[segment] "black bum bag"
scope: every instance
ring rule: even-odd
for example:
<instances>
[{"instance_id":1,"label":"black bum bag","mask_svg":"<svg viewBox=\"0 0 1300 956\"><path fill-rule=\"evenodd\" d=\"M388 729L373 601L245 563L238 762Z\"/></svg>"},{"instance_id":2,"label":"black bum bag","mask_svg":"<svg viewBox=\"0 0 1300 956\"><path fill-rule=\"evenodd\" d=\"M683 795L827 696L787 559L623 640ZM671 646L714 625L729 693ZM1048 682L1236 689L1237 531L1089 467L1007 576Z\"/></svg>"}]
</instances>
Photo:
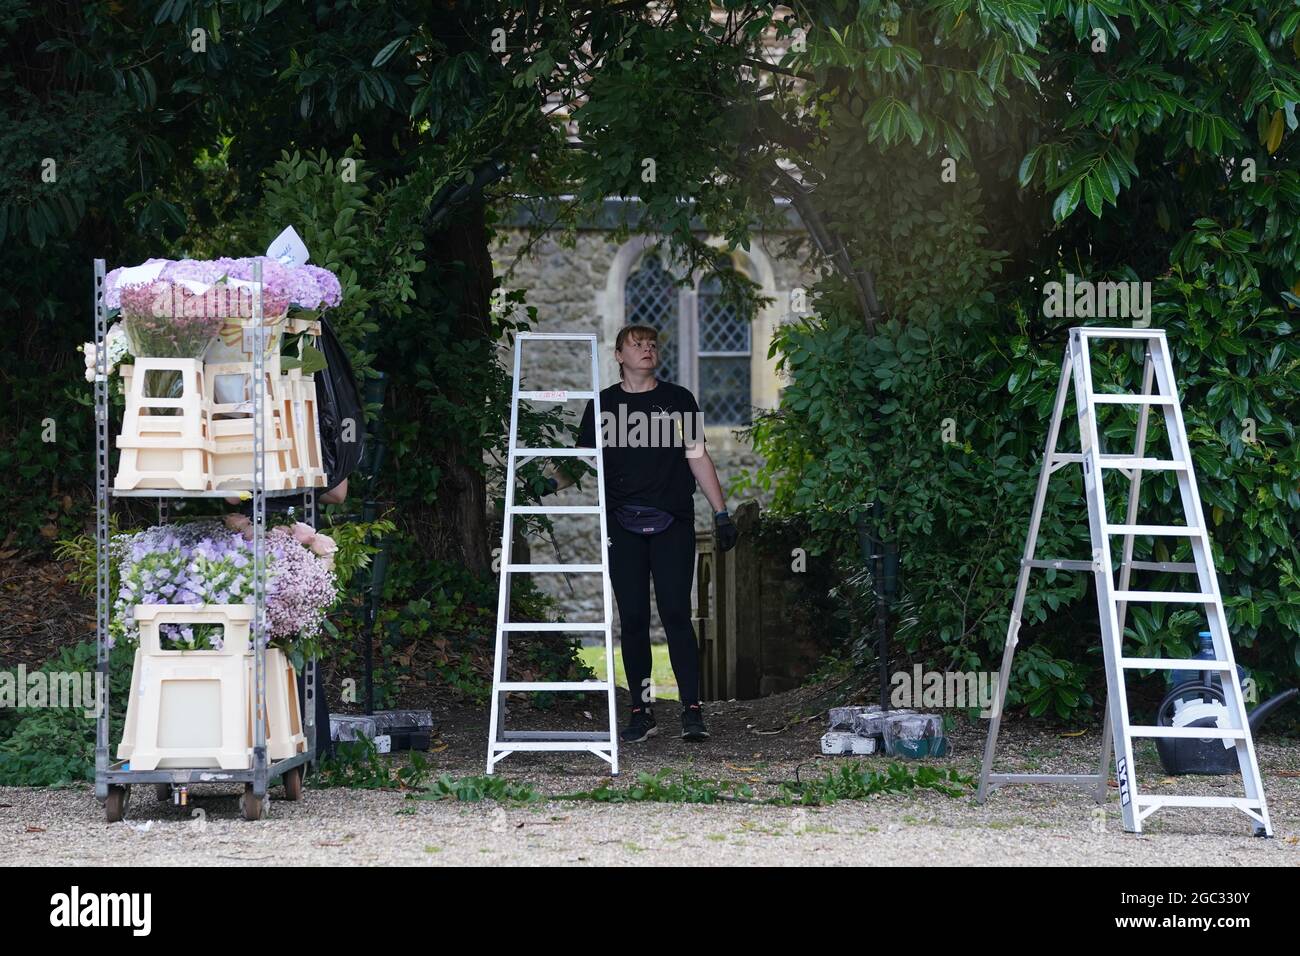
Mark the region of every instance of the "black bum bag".
<instances>
[{"instance_id":1,"label":"black bum bag","mask_svg":"<svg viewBox=\"0 0 1300 956\"><path fill-rule=\"evenodd\" d=\"M673 515L660 509L636 505L624 505L613 508L613 516L626 531L646 535L654 535L666 530L674 521Z\"/></svg>"}]
</instances>

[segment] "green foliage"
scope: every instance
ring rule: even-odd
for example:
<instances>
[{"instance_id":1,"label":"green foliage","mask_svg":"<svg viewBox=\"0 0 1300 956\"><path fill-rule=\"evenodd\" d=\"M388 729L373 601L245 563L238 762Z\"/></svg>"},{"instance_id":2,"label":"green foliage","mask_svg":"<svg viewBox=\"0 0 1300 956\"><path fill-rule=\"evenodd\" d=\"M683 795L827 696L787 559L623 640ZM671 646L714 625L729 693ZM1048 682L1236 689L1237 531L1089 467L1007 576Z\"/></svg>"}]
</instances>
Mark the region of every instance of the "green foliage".
<instances>
[{"instance_id":1,"label":"green foliage","mask_svg":"<svg viewBox=\"0 0 1300 956\"><path fill-rule=\"evenodd\" d=\"M752 800L752 791L747 785L739 782L702 779L690 773L681 773L676 781L671 779L671 770L638 773L636 782L626 787L616 787L607 782L591 790L559 795L553 799L610 803L651 802L711 804L732 799Z\"/></svg>"},{"instance_id":2,"label":"green foliage","mask_svg":"<svg viewBox=\"0 0 1300 956\"><path fill-rule=\"evenodd\" d=\"M636 782L626 787L616 787L606 782L591 790L559 795L552 799L614 803L647 802L710 804L721 802L740 802L788 806L821 806L844 800L858 800L879 794L928 789L954 797L963 795L972 787L973 781L954 770L941 770L923 765L914 771L898 763L892 763L883 771L865 769L857 762L827 773L824 777L793 783L782 783L776 796L764 799L756 798L751 787L743 782L705 779L683 771L675 780L670 770L639 773Z\"/></svg>"},{"instance_id":3,"label":"green foliage","mask_svg":"<svg viewBox=\"0 0 1300 956\"><path fill-rule=\"evenodd\" d=\"M340 592L347 589L357 573L370 567L374 556L380 552L382 539L395 531L395 525L388 517L370 522L348 521L331 521L326 529L338 547L334 555L334 572Z\"/></svg>"},{"instance_id":4,"label":"green foliage","mask_svg":"<svg viewBox=\"0 0 1300 956\"><path fill-rule=\"evenodd\" d=\"M793 784L783 784L779 795L770 802L785 805L816 806L828 805L843 800L859 800L885 793L903 793L918 790L932 790L950 797L964 796L972 789L975 781L953 769L943 770L929 766L920 766L913 770L899 763L891 763L884 771L865 769L861 763L856 762L842 767L837 771L830 771L823 777Z\"/></svg>"},{"instance_id":5,"label":"green foliage","mask_svg":"<svg viewBox=\"0 0 1300 956\"><path fill-rule=\"evenodd\" d=\"M752 436L768 464L749 484L772 491L777 512L808 519L816 549L838 556L846 573L840 589L861 626L875 610L851 521L879 497L902 561L896 647L909 657L961 670L996 668L1069 323L1043 313L1042 285L1070 274L1089 281L1150 281L1154 325L1168 333L1191 447L1235 644L1264 689L1292 683L1300 655L1300 594L1295 590L1300 476L1298 347L1290 317L1300 264L1295 223L1300 207L1293 133L1299 76L1291 48L1300 16L1250 0L1213 5L1051 1L1005 9L941 2L902 10L888 44L874 28L870 3L852 23L810 31L806 54L784 61L817 71L814 208L835 228L858 275L873 279L882 312L870 321L841 261L815 286L816 314L779 328L772 350L791 379L778 412L756 422ZM1009 704L1064 718L1092 705L1100 667L1090 575L1037 571L1026 604ZM1039 533L1039 556L1086 557L1089 549L1078 471L1057 474ZM1198 625L1185 615L1156 616L1130 607L1127 637L1147 652L1186 656ZM1113 391L1139 391L1142 355L1118 346L1094 355L1097 380ZM1169 523L1177 496L1172 473L1147 473L1143 522ZM1100 429L1107 451L1132 452L1137 411L1111 405ZM1137 540L1137 555L1167 561L1189 560L1166 539ZM955 181L944 183L933 155L941 150L958 159ZM862 83L836 82L835 68L861 62ZM1108 482L1107 513L1123 513L1121 481ZM1141 587L1174 589L1170 575L1148 574ZM861 665L874 653L869 632L854 649ZM1094 28L1107 35L1106 53L1092 50ZM900 174L931 162L935 176ZM1169 440L1157 423L1148 448ZM1060 446L1078 448L1069 423Z\"/></svg>"},{"instance_id":6,"label":"green foliage","mask_svg":"<svg viewBox=\"0 0 1300 956\"><path fill-rule=\"evenodd\" d=\"M349 350L353 367L359 376L371 375L375 355L367 346L381 330L380 321L388 322L410 313L416 294L414 279L426 266L419 256L424 246L415 222L389 215L391 197L387 191L372 192L370 185L376 174L362 158L361 138L354 136L352 144L337 159L320 150L316 155L284 152L266 174L263 202L258 214L266 245L286 225L295 225L311 253L313 263L333 271L339 277L343 301L328 313L330 321Z\"/></svg>"},{"instance_id":7,"label":"green foliage","mask_svg":"<svg viewBox=\"0 0 1300 956\"><path fill-rule=\"evenodd\" d=\"M446 800L475 803L491 800L499 802L532 803L540 802L544 797L527 784L519 784L498 776L478 776L455 779L445 772L427 786L422 794L414 795L414 799L439 801Z\"/></svg>"},{"instance_id":8,"label":"green foliage","mask_svg":"<svg viewBox=\"0 0 1300 956\"><path fill-rule=\"evenodd\" d=\"M334 745L334 753L321 759L313 785L320 788L342 787L358 789L383 789L395 786L397 781L388 762L383 759L370 739L363 737L355 741L337 741Z\"/></svg>"},{"instance_id":9,"label":"green foliage","mask_svg":"<svg viewBox=\"0 0 1300 956\"><path fill-rule=\"evenodd\" d=\"M93 779L96 720L86 715L94 708L60 708L0 709L0 786L62 786ZM118 646L109 655L110 741L120 741L126 703L129 695L133 655L130 649ZM96 666L96 651L94 643L86 642L61 649L58 655L39 668L45 674L94 674Z\"/></svg>"}]
</instances>

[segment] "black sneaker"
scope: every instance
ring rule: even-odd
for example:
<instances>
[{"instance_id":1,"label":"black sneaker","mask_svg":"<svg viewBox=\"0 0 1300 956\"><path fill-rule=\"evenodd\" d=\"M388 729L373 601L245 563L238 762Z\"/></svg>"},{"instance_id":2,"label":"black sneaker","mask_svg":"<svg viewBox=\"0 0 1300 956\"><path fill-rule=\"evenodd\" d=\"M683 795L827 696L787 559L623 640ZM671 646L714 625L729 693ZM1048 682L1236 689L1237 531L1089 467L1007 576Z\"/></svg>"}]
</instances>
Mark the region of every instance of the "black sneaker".
<instances>
[{"instance_id":1,"label":"black sneaker","mask_svg":"<svg viewBox=\"0 0 1300 956\"><path fill-rule=\"evenodd\" d=\"M708 739L710 735L705 726L702 715L702 709L700 704L696 703L683 707L682 718L682 739L689 741L700 741Z\"/></svg>"},{"instance_id":2,"label":"black sneaker","mask_svg":"<svg viewBox=\"0 0 1300 956\"><path fill-rule=\"evenodd\" d=\"M637 743L657 734L658 730L653 713L649 708L633 708L628 725L620 734L620 741L624 743Z\"/></svg>"}]
</instances>

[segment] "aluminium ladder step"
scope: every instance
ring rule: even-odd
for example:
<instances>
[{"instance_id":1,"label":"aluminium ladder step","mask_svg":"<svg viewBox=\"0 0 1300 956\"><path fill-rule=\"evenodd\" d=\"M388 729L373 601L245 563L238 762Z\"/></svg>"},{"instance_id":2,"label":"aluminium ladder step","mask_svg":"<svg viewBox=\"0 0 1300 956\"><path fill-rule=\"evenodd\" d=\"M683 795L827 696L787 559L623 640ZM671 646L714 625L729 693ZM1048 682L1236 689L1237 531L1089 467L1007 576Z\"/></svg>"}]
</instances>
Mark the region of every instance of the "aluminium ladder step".
<instances>
[{"instance_id":1,"label":"aluminium ladder step","mask_svg":"<svg viewBox=\"0 0 1300 956\"><path fill-rule=\"evenodd\" d=\"M1247 739L1248 731L1238 728L1202 727L1177 727L1142 725L1129 725L1127 732L1130 737L1208 739L1215 738L1228 740Z\"/></svg>"},{"instance_id":2,"label":"aluminium ladder step","mask_svg":"<svg viewBox=\"0 0 1300 956\"><path fill-rule=\"evenodd\" d=\"M522 623L516 622L506 622L500 625L501 630L509 632L530 632L553 631L557 632L572 631L604 631L609 625L602 622L587 622L575 623L553 622Z\"/></svg>"},{"instance_id":3,"label":"aluminium ladder step","mask_svg":"<svg viewBox=\"0 0 1300 956\"><path fill-rule=\"evenodd\" d=\"M1100 393L1093 396L1094 402L1104 404L1139 404L1169 406L1174 404L1173 398L1169 396L1155 395L1124 394L1108 393Z\"/></svg>"},{"instance_id":4,"label":"aluminium ladder step","mask_svg":"<svg viewBox=\"0 0 1300 956\"><path fill-rule=\"evenodd\" d=\"M567 505L525 506L511 505L510 514L601 514L600 506L592 505Z\"/></svg>"},{"instance_id":5,"label":"aluminium ladder step","mask_svg":"<svg viewBox=\"0 0 1300 956\"><path fill-rule=\"evenodd\" d=\"M509 453L511 457L596 457L597 449L593 447L560 446L551 448L534 448L516 447L511 449Z\"/></svg>"},{"instance_id":6,"label":"aluminium ladder step","mask_svg":"<svg viewBox=\"0 0 1300 956\"><path fill-rule=\"evenodd\" d=\"M1167 526L1136 524L1112 524L1106 523L1102 529L1104 534L1113 535L1138 535L1161 536L1190 537L1199 537L1203 535L1204 529L1199 527L1183 526Z\"/></svg>"},{"instance_id":7,"label":"aluminium ladder step","mask_svg":"<svg viewBox=\"0 0 1300 956\"><path fill-rule=\"evenodd\" d=\"M512 563L505 566L505 570L512 573L551 573L564 572L587 573L599 573L603 571L603 564L516 564Z\"/></svg>"},{"instance_id":8,"label":"aluminium ladder step","mask_svg":"<svg viewBox=\"0 0 1300 956\"><path fill-rule=\"evenodd\" d=\"M1121 667L1131 669L1176 670L1230 672L1234 670L1234 666L1225 661L1185 658L1145 658L1123 657L1119 662Z\"/></svg>"},{"instance_id":9,"label":"aluminium ladder step","mask_svg":"<svg viewBox=\"0 0 1300 956\"><path fill-rule=\"evenodd\" d=\"M566 341L590 343L594 343L595 333L573 332L544 332L522 331L516 333L515 340L537 340Z\"/></svg>"},{"instance_id":10,"label":"aluminium ladder step","mask_svg":"<svg viewBox=\"0 0 1300 956\"><path fill-rule=\"evenodd\" d=\"M1135 469L1150 471L1187 471L1187 463L1183 461L1119 455L1103 455L1099 456L1101 467L1109 469Z\"/></svg>"},{"instance_id":11,"label":"aluminium ladder step","mask_svg":"<svg viewBox=\"0 0 1300 956\"><path fill-rule=\"evenodd\" d=\"M1251 798L1172 795L1166 796L1151 796L1139 795L1136 800L1138 807L1150 807L1154 809L1164 806L1199 807L1231 807L1241 809L1264 809L1265 801Z\"/></svg>"},{"instance_id":12,"label":"aluminium ladder step","mask_svg":"<svg viewBox=\"0 0 1300 956\"><path fill-rule=\"evenodd\" d=\"M612 764L619 749L618 741L591 741L591 743L579 743L556 734L552 740L510 740L489 745L489 753L494 754L493 763L509 756L517 751L525 753L544 753L559 750L569 753L593 753Z\"/></svg>"},{"instance_id":13,"label":"aluminium ladder step","mask_svg":"<svg viewBox=\"0 0 1300 956\"><path fill-rule=\"evenodd\" d=\"M582 681L548 682L527 681L523 682L504 682L498 682L497 687L498 691L515 692L527 692L602 691L608 691L612 685L606 681Z\"/></svg>"},{"instance_id":14,"label":"aluminium ladder step","mask_svg":"<svg viewBox=\"0 0 1300 956\"><path fill-rule=\"evenodd\" d=\"M1217 600L1217 596L1209 593L1138 591L1125 590L1113 592L1115 601L1141 603L1178 603L1197 604L1212 603Z\"/></svg>"},{"instance_id":15,"label":"aluminium ladder step","mask_svg":"<svg viewBox=\"0 0 1300 956\"><path fill-rule=\"evenodd\" d=\"M1081 339L1121 339L1164 340L1164 331L1157 329L1143 329L1128 327L1115 327L1083 326L1070 329L1072 334L1077 333Z\"/></svg>"},{"instance_id":16,"label":"aluminium ladder step","mask_svg":"<svg viewBox=\"0 0 1300 956\"><path fill-rule=\"evenodd\" d=\"M520 391L517 396L521 399L544 401L561 401L585 399L589 400L595 397L595 392L587 390L578 391L568 390L556 390L554 391Z\"/></svg>"}]
</instances>

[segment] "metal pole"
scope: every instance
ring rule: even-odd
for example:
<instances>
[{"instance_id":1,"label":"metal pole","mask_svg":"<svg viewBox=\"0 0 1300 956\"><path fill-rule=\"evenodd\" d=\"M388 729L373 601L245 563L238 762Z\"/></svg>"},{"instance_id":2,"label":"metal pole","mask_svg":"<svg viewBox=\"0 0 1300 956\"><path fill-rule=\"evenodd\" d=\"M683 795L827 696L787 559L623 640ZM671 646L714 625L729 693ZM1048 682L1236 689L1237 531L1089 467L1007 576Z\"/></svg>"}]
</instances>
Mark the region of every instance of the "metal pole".
<instances>
[{"instance_id":1,"label":"metal pole","mask_svg":"<svg viewBox=\"0 0 1300 956\"><path fill-rule=\"evenodd\" d=\"M104 301L105 259L94 259L93 303L96 347L94 392L95 402L96 452L96 593L97 610L96 671L98 676L95 760L95 794L100 801L108 799L107 775L109 761L110 701L109 678L110 674L108 641L110 601L109 524L109 506L108 474L109 464L107 353L107 322Z\"/></svg>"},{"instance_id":2,"label":"metal pole","mask_svg":"<svg viewBox=\"0 0 1300 956\"><path fill-rule=\"evenodd\" d=\"M252 392L253 434L253 504L252 511L254 564L253 568L254 604L253 634L254 638L254 711L253 796L264 799L268 782L265 699L265 644L268 633L266 614L266 578L265 421L265 328L263 322L263 297L262 267L259 259L253 266L254 294L252 308L253 387Z\"/></svg>"},{"instance_id":3,"label":"metal pole","mask_svg":"<svg viewBox=\"0 0 1300 956\"><path fill-rule=\"evenodd\" d=\"M885 582L885 558L883 538L884 514L883 504L877 496L873 503L872 510L874 527L873 546L873 582L876 599L876 618L880 705L882 710L889 710L889 666L888 662L889 648L889 599Z\"/></svg>"},{"instance_id":4,"label":"metal pole","mask_svg":"<svg viewBox=\"0 0 1300 956\"><path fill-rule=\"evenodd\" d=\"M304 662L304 691L302 704L304 713L303 725L307 743L308 762L313 764L321 757L317 752L316 710L317 704L319 661L315 658ZM316 492L314 487L308 487L303 494L307 523L313 528L317 527L317 509Z\"/></svg>"}]
</instances>

